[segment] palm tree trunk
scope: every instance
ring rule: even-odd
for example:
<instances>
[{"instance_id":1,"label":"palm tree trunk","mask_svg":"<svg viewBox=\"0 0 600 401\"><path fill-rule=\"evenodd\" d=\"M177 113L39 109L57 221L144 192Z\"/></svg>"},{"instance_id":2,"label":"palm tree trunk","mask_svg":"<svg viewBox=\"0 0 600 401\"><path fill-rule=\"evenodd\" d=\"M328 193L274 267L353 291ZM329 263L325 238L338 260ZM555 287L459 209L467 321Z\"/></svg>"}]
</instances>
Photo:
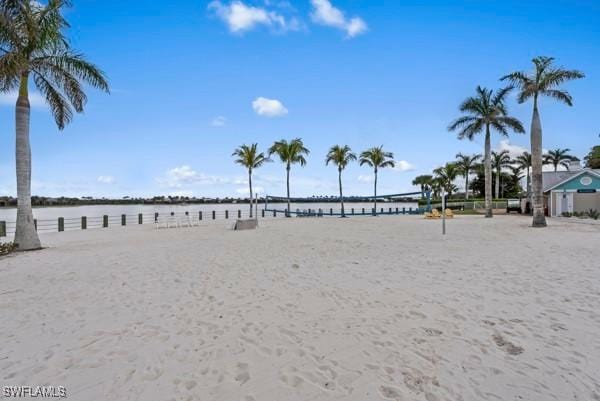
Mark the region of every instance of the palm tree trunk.
<instances>
[{"instance_id":1,"label":"palm tree trunk","mask_svg":"<svg viewBox=\"0 0 600 401\"><path fill-rule=\"evenodd\" d=\"M249 218L253 218L253 199L252 180L252 171L253 170L249 169L249 184L250 202L250 209Z\"/></svg>"},{"instance_id":2,"label":"palm tree trunk","mask_svg":"<svg viewBox=\"0 0 600 401\"><path fill-rule=\"evenodd\" d=\"M291 213L290 194L290 184L289 186L290 170L291 168L289 164L288 164L286 168L286 174L287 194L287 210L286 217L291 217Z\"/></svg>"},{"instance_id":3,"label":"palm tree trunk","mask_svg":"<svg viewBox=\"0 0 600 401\"><path fill-rule=\"evenodd\" d=\"M542 168L543 162L542 157L542 130L540 118L537 105L537 98L534 98L534 107L531 126L531 143L532 165L532 182L533 204L533 216L532 227L544 227L547 225L544 212L544 202L542 176Z\"/></svg>"},{"instance_id":4,"label":"palm tree trunk","mask_svg":"<svg viewBox=\"0 0 600 401\"><path fill-rule=\"evenodd\" d=\"M496 172L495 187L495 197L498 198L500 197L500 167L498 167Z\"/></svg>"},{"instance_id":5,"label":"palm tree trunk","mask_svg":"<svg viewBox=\"0 0 600 401\"><path fill-rule=\"evenodd\" d=\"M338 175L339 183L340 200L341 204L341 216L344 217L345 217L345 213L343 196L342 181L341 177L342 175L342 169L339 169L339 177Z\"/></svg>"},{"instance_id":6,"label":"palm tree trunk","mask_svg":"<svg viewBox=\"0 0 600 401\"><path fill-rule=\"evenodd\" d=\"M484 160L485 168L485 218L493 218L492 207L492 177L491 154L491 138L490 129L489 125L486 126L485 147L485 162Z\"/></svg>"},{"instance_id":7,"label":"palm tree trunk","mask_svg":"<svg viewBox=\"0 0 600 401\"><path fill-rule=\"evenodd\" d=\"M468 175L469 173L467 170L465 173L465 200L468 200L469 198L469 179Z\"/></svg>"},{"instance_id":8,"label":"palm tree trunk","mask_svg":"<svg viewBox=\"0 0 600 401\"><path fill-rule=\"evenodd\" d=\"M15 119L16 121L16 165L17 195L18 201L16 227L14 241L17 245L19 250L32 250L41 248L41 243L35 228L31 203L31 153L29 133L30 117L30 104L28 98L28 74L24 74L21 78L19 93L16 105Z\"/></svg>"},{"instance_id":9,"label":"palm tree trunk","mask_svg":"<svg viewBox=\"0 0 600 401\"><path fill-rule=\"evenodd\" d=\"M374 171L374 214L376 217L377 213L377 177L378 173L376 168Z\"/></svg>"}]
</instances>

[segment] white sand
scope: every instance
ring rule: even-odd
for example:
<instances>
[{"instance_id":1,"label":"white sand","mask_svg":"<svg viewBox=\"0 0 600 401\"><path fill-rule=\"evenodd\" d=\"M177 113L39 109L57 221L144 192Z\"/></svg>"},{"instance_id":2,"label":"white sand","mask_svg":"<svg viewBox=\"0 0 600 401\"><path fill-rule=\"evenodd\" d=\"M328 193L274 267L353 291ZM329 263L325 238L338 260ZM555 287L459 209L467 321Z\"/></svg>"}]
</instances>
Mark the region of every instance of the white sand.
<instances>
[{"instance_id":1,"label":"white sand","mask_svg":"<svg viewBox=\"0 0 600 401\"><path fill-rule=\"evenodd\" d=\"M529 229L529 218L506 216L487 220L480 217L460 217L448 223L448 236L442 240L439 221L424 221L416 216L338 219L295 219L265 222L258 231L233 232L219 226L154 231L149 227L59 233L44 237L49 249L0 259L0 385L66 385L70 400L221 400L225 401L368 400L583 400L600 400L600 226L553 222L548 229Z\"/></svg>"}]
</instances>

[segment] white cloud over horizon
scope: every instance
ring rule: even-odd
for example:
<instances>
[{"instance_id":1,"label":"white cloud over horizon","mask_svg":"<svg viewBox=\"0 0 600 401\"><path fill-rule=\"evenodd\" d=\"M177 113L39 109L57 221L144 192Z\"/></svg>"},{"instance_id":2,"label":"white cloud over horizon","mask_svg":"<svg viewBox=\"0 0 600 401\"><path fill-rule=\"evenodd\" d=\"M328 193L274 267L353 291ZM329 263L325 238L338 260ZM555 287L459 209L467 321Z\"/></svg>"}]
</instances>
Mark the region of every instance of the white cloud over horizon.
<instances>
[{"instance_id":1,"label":"white cloud over horizon","mask_svg":"<svg viewBox=\"0 0 600 401\"><path fill-rule=\"evenodd\" d=\"M310 0L313 7L311 15L313 22L322 25L333 27L341 30L345 32L348 38L352 38L366 32L368 29L367 25L364 20L359 17L355 17L347 19L341 10L333 6L330 0Z\"/></svg>"},{"instance_id":2,"label":"white cloud over horizon","mask_svg":"<svg viewBox=\"0 0 600 401\"><path fill-rule=\"evenodd\" d=\"M115 179L113 176L103 175L97 177L97 182L104 184L114 184L116 180Z\"/></svg>"},{"instance_id":3,"label":"white cloud over horizon","mask_svg":"<svg viewBox=\"0 0 600 401\"><path fill-rule=\"evenodd\" d=\"M239 0L232 1L228 4L219 0L215 0L209 3L208 8L211 11L226 24L231 33L242 34L255 28L260 25L269 27L279 32L298 30L300 26L299 21L294 17L287 18L279 12L274 11L261 7L248 5Z\"/></svg>"},{"instance_id":4,"label":"white cloud over horizon","mask_svg":"<svg viewBox=\"0 0 600 401\"><path fill-rule=\"evenodd\" d=\"M288 110L282 103L282 102L276 99L271 99L263 97L257 97L252 103L252 107L256 114L266 117L279 117L284 116L288 114Z\"/></svg>"}]
</instances>

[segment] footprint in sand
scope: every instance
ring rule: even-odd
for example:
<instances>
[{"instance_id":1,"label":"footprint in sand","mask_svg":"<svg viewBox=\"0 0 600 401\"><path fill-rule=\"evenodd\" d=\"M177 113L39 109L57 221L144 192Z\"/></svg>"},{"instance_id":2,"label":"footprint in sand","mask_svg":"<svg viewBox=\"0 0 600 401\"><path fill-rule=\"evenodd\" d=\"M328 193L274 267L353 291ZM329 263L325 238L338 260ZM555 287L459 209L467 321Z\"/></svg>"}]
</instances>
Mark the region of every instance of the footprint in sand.
<instances>
[{"instance_id":1,"label":"footprint in sand","mask_svg":"<svg viewBox=\"0 0 600 401\"><path fill-rule=\"evenodd\" d=\"M504 338L503 336L499 334L495 334L494 336L493 334L493 339L497 346L504 350L504 351L510 355L518 355L520 354L525 350L521 347L516 345L505 339Z\"/></svg>"},{"instance_id":2,"label":"footprint in sand","mask_svg":"<svg viewBox=\"0 0 600 401\"><path fill-rule=\"evenodd\" d=\"M423 328L423 329L427 335L432 336L439 336L443 334L443 332L437 329L431 328Z\"/></svg>"},{"instance_id":3,"label":"footprint in sand","mask_svg":"<svg viewBox=\"0 0 600 401\"><path fill-rule=\"evenodd\" d=\"M241 386L250 380L249 367L250 366L246 363L238 363L237 368L237 373L235 377L235 380L240 383Z\"/></svg>"},{"instance_id":4,"label":"footprint in sand","mask_svg":"<svg viewBox=\"0 0 600 401\"><path fill-rule=\"evenodd\" d=\"M386 399L394 400L399 401L403 399L402 395L399 389L396 388L391 386L385 386L383 385L379 387L379 391L382 397Z\"/></svg>"}]
</instances>

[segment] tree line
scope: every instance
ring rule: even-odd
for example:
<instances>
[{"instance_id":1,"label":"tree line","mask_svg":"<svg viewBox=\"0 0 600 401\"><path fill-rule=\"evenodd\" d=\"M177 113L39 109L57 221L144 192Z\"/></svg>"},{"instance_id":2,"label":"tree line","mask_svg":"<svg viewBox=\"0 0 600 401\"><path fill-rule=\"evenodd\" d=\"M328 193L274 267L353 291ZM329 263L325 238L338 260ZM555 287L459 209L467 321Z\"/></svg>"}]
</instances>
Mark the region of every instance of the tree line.
<instances>
[{"instance_id":1,"label":"tree line","mask_svg":"<svg viewBox=\"0 0 600 401\"><path fill-rule=\"evenodd\" d=\"M433 170L433 174L418 175L412 182L413 185L420 187L422 191L431 191L436 198L440 196L442 189L450 196L458 192L458 187L454 184L459 177L464 177L464 199L469 200L469 191L480 196L485 196L485 165L482 154L469 155L458 152L455 160L447 163L443 166ZM508 150L491 151L491 164L493 188L492 198L518 197L525 193L528 198L531 193L531 178L532 158L531 153L525 151L512 159ZM543 164L552 166L555 172L561 166L569 170L572 162L580 162L579 158L570 154L570 148L559 148L549 151L543 155ZM522 188L521 181L524 177L526 181L525 192ZM587 163L585 167L594 168L592 164ZM476 178L471 180L472 175Z\"/></svg>"},{"instance_id":2,"label":"tree line","mask_svg":"<svg viewBox=\"0 0 600 401\"><path fill-rule=\"evenodd\" d=\"M232 155L235 157L235 163L247 168L250 198L250 218L253 218L253 206L252 202L253 196L252 175L254 170L272 161L272 157L277 158L285 166L286 174L286 186L287 212L291 211L290 182L290 173L292 165L297 164L304 166L307 162L306 157L311 152L305 146L301 138L296 138L289 141L284 139L274 142L267 152L259 152L257 142L250 145L244 144L235 149ZM374 176L374 195L373 199L375 214L377 209L377 191L378 173L381 168L395 167L394 156L392 152L384 150L383 146L373 147L362 152L358 155L347 145L333 145L325 156L325 165L333 164L337 169L338 173L339 199L341 207L341 216L345 218L345 211L342 178L342 172L352 162L358 161L361 166L366 165L372 168Z\"/></svg>"}]
</instances>

